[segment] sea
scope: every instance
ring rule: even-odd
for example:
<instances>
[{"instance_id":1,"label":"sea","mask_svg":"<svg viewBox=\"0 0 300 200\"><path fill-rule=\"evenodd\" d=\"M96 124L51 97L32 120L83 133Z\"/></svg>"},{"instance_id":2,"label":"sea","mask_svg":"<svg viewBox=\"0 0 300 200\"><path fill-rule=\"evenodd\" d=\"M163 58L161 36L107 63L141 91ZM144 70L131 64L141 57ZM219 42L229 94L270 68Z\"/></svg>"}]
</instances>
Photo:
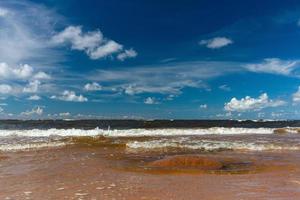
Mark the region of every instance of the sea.
<instances>
[{"instance_id":1,"label":"sea","mask_svg":"<svg viewBox=\"0 0 300 200\"><path fill-rule=\"evenodd\" d=\"M124 145L128 151L155 151L169 149L200 151L234 150L245 151L295 151L300 150L300 121L296 120L284 121L259 120L255 121L251 120L0 120L0 151L23 151L42 148L47 148L71 145L79 141L83 142L92 141L86 138L98 140L109 139L109 143ZM87 140L79 140L84 137Z\"/></svg>"}]
</instances>

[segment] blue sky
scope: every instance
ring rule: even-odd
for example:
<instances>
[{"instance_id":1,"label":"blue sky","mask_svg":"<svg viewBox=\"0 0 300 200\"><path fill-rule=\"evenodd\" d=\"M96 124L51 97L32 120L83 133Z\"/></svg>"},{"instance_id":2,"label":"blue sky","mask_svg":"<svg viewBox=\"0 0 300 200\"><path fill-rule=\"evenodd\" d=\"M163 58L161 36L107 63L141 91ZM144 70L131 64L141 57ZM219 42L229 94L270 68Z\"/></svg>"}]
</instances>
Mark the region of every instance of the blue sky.
<instances>
[{"instance_id":1,"label":"blue sky","mask_svg":"<svg viewBox=\"0 0 300 200\"><path fill-rule=\"evenodd\" d=\"M25 1L13 0L1 0L0 8L0 118L36 119L41 118L128 118L201 119L300 119L300 113L300 53L300 1L294 1L152 1L128 1L114 0L110 1L40 0Z\"/></svg>"}]
</instances>

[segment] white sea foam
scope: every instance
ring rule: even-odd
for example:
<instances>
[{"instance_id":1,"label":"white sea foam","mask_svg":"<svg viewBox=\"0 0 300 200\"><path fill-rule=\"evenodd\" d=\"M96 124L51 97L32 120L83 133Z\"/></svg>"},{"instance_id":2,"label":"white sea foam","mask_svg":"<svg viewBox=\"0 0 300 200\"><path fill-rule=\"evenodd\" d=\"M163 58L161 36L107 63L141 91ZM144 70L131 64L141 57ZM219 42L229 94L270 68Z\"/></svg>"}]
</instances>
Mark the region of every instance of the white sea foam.
<instances>
[{"instance_id":1,"label":"white sea foam","mask_svg":"<svg viewBox=\"0 0 300 200\"><path fill-rule=\"evenodd\" d=\"M76 129L55 129L55 128L43 130L38 129L26 130L0 130L0 151L9 151L58 146L64 145L64 143L59 142L63 137L78 136L91 136L120 137L143 137L147 136L152 137L166 137L161 139L141 142L129 142L127 145L128 149L137 149L142 148L147 149L164 148L173 147L193 149L204 149L208 150L221 149L237 149L260 150L281 150L279 149L288 150L293 150L298 149L298 146L277 145L268 142L264 143L254 143L242 141L241 142L235 141L222 141L194 140L192 136L219 135L254 135L256 134L260 136L269 135L273 134L275 129L269 128L235 128L213 127L215 128L179 129L138 129L116 130L99 129L99 128L90 130ZM297 129L288 127L284 129L290 133L297 133ZM166 138L168 136L177 136L175 137Z\"/></svg>"},{"instance_id":2,"label":"white sea foam","mask_svg":"<svg viewBox=\"0 0 300 200\"><path fill-rule=\"evenodd\" d=\"M86 130L78 129L57 129L51 128L53 129L39 130L41 129L22 130L0 130L0 137L16 136L27 137L41 137L60 136L64 136L62 137L69 136L95 136L100 134L101 130L99 129Z\"/></svg>"},{"instance_id":3,"label":"white sea foam","mask_svg":"<svg viewBox=\"0 0 300 200\"><path fill-rule=\"evenodd\" d=\"M240 150L257 151L261 151L292 150L300 150L300 145L287 145L281 144L263 143L259 143L240 141L223 141L203 140L199 141L177 140L166 140L156 140L140 142L138 141L126 143L128 150L157 150L167 148L178 148L182 149L203 150L207 150L207 151L224 149L233 150Z\"/></svg>"},{"instance_id":4,"label":"white sea foam","mask_svg":"<svg viewBox=\"0 0 300 200\"><path fill-rule=\"evenodd\" d=\"M275 129L267 128L231 128L216 127L212 128L203 129L205 128L191 129L136 129L118 130L114 130L98 129L98 128L90 130L74 129L54 129L41 130L37 129L27 130L0 130L0 137L14 136L31 137L38 137L61 136L94 136L101 135L111 137L129 137L152 136L175 136L196 135L200 135L217 134L221 135L242 134L272 134Z\"/></svg>"},{"instance_id":5,"label":"white sea foam","mask_svg":"<svg viewBox=\"0 0 300 200\"><path fill-rule=\"evenodd\" d=\"M53 142L49 143L37 143L19 144L8 144L0 145L0 151L18 151L34 149L46 148L53 147L57 147L66 145L65 143L61 142Z\"/></svg>"}]
</instances>

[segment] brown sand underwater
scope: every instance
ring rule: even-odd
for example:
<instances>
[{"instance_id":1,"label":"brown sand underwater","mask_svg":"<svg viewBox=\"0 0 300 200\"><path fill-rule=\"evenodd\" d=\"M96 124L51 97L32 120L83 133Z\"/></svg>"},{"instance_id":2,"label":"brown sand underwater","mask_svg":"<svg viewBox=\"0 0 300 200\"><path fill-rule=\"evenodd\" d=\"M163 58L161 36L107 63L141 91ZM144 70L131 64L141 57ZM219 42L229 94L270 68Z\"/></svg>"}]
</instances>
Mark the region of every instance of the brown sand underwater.
<instances>
[{"instance_id":1,"label":"brown sand underwater","mask_svg":"<svg viewBox=\"0 0 300 200\"><path fill-rule=\"evenodd\" d=\"M78 144L56 148L49 148L17 152L0 152L0 199L111 199L127 199L131 200L140 199L174 199L178 200L195 199L211 199L215 200L220 199L300 199L300 155L298 151L279 151L275 152L261 151L228 151L196 152L190 151L186 152L174 150L151 152L137 152L127 151L123 145L113 145L107 141L95 144L88 141L89 145L84 144L81 140Z\"/></svg>"}]
</instances>

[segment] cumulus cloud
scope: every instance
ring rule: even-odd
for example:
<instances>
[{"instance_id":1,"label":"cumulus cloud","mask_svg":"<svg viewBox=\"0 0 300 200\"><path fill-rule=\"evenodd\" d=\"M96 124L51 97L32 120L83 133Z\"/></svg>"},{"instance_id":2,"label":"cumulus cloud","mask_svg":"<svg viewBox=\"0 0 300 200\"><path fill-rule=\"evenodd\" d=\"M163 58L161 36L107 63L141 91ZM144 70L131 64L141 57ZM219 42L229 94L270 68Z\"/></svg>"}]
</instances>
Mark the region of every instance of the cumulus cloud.
<instances>
[{"instance_id":1,"label":"cumulus cloud","mask_svg":"<svg viewBox=\"0 0 300 200\"><path fill-rule=\"evenodd\" d=\"M64 101L77 102L87 102L88 100L87 98L80 94L81 95L75 95L77 94L73 91L65 90L62 94L61 96L51 96L51 99L56 99Z\"/></svg>"},{"instance_id":2,"label":"cumulus cloud","mask_svg":"<svg viewBox=\"0 0 300 200\"><path fill-rule=\"evenodd\" d=\"M126 59L127 58L132 58L137 56L137 52L134 50L132 49L128 49L130 50L125 50L124 52L119 54L117 57L118 59L122 61Z\"/></svg>"},{"instance_id":3,"label":"cumulus cloud","mask_svg":"<svg viewBox=\"0 0 300 200\"><path fill-rule=\"evenodd\" d=\"M110 40L112 41L109 41L105 44L101 46L98 47L92 51L88 52L89 55L91 59L97 59L101 58L106 57L122 50L123 48L123 46L114 41Z\"/></svg>"},{"instance_id":4,"label":"cumulus cloud","mask_svg":"<svg viewBox=\"0 0 300 200\"><path fill-rule=\"evenodd\" d=\"M41 99L41 97L37 95L33 95L27 98L28 100L37 101Z\"/></svg>"},{"instance_id":5,"label":"cumulus cloud","mask_svg":"<svg viewBox=\"0 0 300 200\"><path fill-rule=\"evenodd\" d=\"M201 109L206 109L208 107L207 104L203 104L199 106Z\"/></svg>"},{"instance_id":6,"label":"cumulus cloud","mask_svg":"<svg viewBox=\"0 0 300 200\"><path fill-rule=\"evenodd\" d=\"M252 72L259 73L267 73L274 74L287 75L291 75L294 70L298 67L299 67L299 61L286 60L282 60L278 58L266 58L262 63L250 64L246 65L246 69Z\"/></svg>"},{"instance_id":7,"label":"cumulus cloud","mask_svg":"<svg viewBox=\"0 0 300 200\"><path fill-rule=\"evenodd\" d=\"M234 42L230 39L225 37L217 37L210 39L206 40L202 40L198 43L201 45L205 45L207 48L214 49L218 49L229 45L233 43Z\"/></svg>"},{"instance_id":8,"label":"cumulus cloud","mask_svg":"<svg viewBox=\"0 0 300 200\"><path fill-rule=\"evenodd\" d=\"M91 59L99 59L119 53L118 59L123 60L127 58L134 57L136 56L136 52L133 50L124 50L124 46L120 44L113 40L105 38L100 30L85 32L83 31L81 26L69 26L62 31L58 33L52 37L52 43L58 45L69 44L71 45L71 49L84 51Z\"/></svg>"},{"instance_id":9,"label":"cumulus cloud","mask_svg":"<svg viewBox=\"0 0 300 200\"><path fill-rule=\"evenodd\" d=\"M10 85L4 84L0 84L0 94L7 94L11 93L13 89L12 88Z\"/></svg>"},{"instance_id":10,"label":"cumulus cloud","mask_svg":"<svg viewBox=\"0 0 300 200\"><path fill-rule=\"evenodd\" d=\"M0 65L0 78L3 80L19 80L38 79L48 79L52 78L46 73L42 71L36 72L35 73L36 69L31 66L27 64L16 66L11 66L4 62L1 62Z\"/></svg>"},{"instance_id":11,"label":"cumulus cloud","mask_svg":"<svg viewBox=\"0 0 300 200\"><path fill-rule=\"evenodd\" d=\"M6 63L2 62L1 64L0 62L0 77L3 79L25 79L31 77L33 72L33 68L30 66L26 64L15 67L10 66Z\"/></svg>"},{"instance_id":12,"label":"cumulus cloud","mask_svg":"<svg viewBox=\"0 0 300 200\"><path fill-rule=\"evenodd\" d=\"M38 107L31 109L33 110L28 110L24 112L21 113L21 115L29 116L34 115L42 115L44 110L40 106L36 106Z\"/></svg>"},{"instance_id":13,"label":"cumulus cloud","mask_svg":"<svg viewBox=\"0 0 300 200\"><path fill-rule=\"evenodd\" d=\"M72 115L68 112L63 112L65 113L59 113L59 116L62 117L68 117Z\"/></svg>"},{"instance_id":14,"label":"cumulus cloud","mask_svg":"<svg viewBox=\"0 0 300 200\"><path fill-rule=\"evenodd\" d=\"M284 105L287 102L285 102L281 100L271 100L266 93L262 93L258 98L251 98L250 96L246 96L246 97L239 100L236 98L235 97L231 99L231 101L227 103L225 103L224 109L227 111L245 112L246 111L258 111L264 108L271 107L276 107Z\"/></svg>"},{"instance_id":15,"label":"cumulus cloud","mask_svg":"<svg viewBox=\"0 0 300 200\"><path fill-rule=\"evenodd\" d=\"M159 103L156 98L152 97L147 97L144 101L145 104L159 104Z\"/></svg>"},{"instance_id":16,"label":"cumulus cloud","mask_svg":"<svg viewBox=\"0 0 300 200\"><path fill-rule=\"evenodd\" d=\"M44 72L40 71L34 75L33 78L36 79L43 80L47 80L51 79L51 76L48 74Z\"/></svg>"},{"instance_id":17,"label":"cumulus cloud","mask_svg":"<svg viewBox=\"0 0 300 200\"><path fill-rule=\"evenodd\" d=\"M84 87L84 90L89 91L98 91L102 90L102 86L95 82L91 83L87 83Z\"/></svg>"},{"instance_id":18,"label":"cumulus cloud","mask_svg":"<svg viewBox=\"0 0 300 200\"><path fill-rule=\"evenodd\" d=\"M102 43L104 39L102 34L99 30L90 32L83 33L82 31L82 27L80 26L69 26L62 31L58 33L52 37L52 41L57 44L69 43L71 44L71 48L75 50L85 50L89 52L93 50Z\"/></svg>"},{"instance_id":19,"label":"cumulus cloud","mask_svg":"<svg viewBox=\"0 0 300 200\"><path fill-rule=\"evenodd\" d=\"M28 84L23 90L24 93L34 93L38 92L39 87L41 84L41 82L37 80L33 80L35 81L30 81Z\"/></svg>"}]
</instances>

